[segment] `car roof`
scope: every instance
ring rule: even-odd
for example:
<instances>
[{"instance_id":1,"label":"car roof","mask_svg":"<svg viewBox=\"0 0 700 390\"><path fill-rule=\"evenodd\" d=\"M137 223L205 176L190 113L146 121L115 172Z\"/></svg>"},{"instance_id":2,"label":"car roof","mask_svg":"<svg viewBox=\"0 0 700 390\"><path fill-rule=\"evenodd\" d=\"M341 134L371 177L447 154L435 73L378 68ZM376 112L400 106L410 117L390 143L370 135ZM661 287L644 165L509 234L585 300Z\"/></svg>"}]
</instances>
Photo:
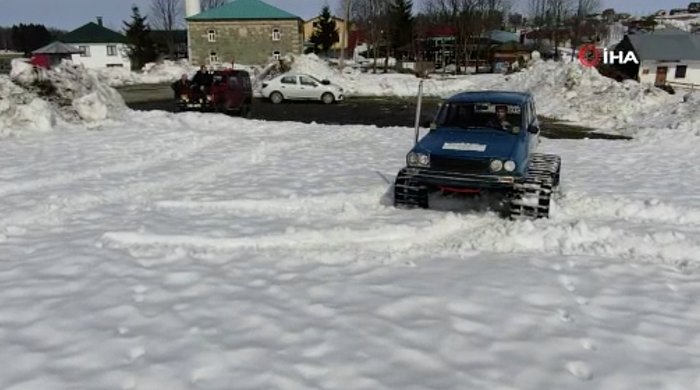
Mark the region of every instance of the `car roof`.
<instances>
[{"instance_id":1,"label":"car roof","mask_svg":"<svg viewBox=\"0 0 700 390\"><path fill-rule=\"evenodd\" d=\"M482 103L489 102L487 103L524 105L532 96L531 94L526 92L504 91L474 91L472 92L464 92L457 94L445 99L445 102L452 103L473 103L477 102Z\"/></svg>"},{"instance_id":2,"label":"car roof","mask_svg":"<svg viewBox=\"0 0 700 390\"><path fill-rule=\"evenodd\" d=\"M223 70L216 70L212 73L215 74L221 75L219 74L228 75L249 75L248 71L242 70L227 69Z\"/></svg>"},{"instance_id":3,"label":"car roof","mask_svg":"<svg viewBox=\"0 0 700 390\"><path fill-rule=\"evenodd\" d=\"M316 77L306 73L301 73L291 72L287 72L289 73L285 73L278 76L276 77L282 77L295 76L293 77L299 76L303 76L312 77L316 78Z\"/></svg>"}]
</instances>

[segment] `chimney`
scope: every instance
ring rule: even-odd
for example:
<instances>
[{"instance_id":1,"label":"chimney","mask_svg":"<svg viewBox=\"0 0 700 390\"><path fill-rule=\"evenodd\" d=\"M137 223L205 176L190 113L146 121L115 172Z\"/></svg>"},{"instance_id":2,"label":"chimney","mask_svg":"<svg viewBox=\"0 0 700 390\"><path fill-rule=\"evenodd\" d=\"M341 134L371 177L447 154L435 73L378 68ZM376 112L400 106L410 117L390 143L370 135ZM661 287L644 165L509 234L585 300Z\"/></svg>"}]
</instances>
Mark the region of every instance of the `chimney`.
<instances>
[{"instance_id":1,"label":"chimney","mask_svg":"<svg viewBox=\"0 0 700 390\"><path fill-rule=\"evenodd\" d=\"M200 0L185 0L186 11L185 14L186 17L190 17L200 13L201 11L201 7Z\"/></svg>"},{"instance_id":2,"label":"chimney","mask_svg":"<svg viewBox=\"0 0 700 390\"><path fill-rule=\"evenodd\" d=\"M97 18L97 23L99 26L103 26L103 17L99 16Z\"/></svg>"}]
</instances>

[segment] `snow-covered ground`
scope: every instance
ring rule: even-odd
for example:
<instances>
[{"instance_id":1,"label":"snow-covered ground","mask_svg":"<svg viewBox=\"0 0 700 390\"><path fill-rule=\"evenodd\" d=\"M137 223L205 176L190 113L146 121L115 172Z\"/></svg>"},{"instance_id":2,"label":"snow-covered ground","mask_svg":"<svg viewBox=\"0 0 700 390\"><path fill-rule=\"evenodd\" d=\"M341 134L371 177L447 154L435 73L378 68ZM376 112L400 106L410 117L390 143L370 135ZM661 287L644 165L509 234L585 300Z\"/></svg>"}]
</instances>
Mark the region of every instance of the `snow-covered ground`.
<instances>
[{"instance_id":1,"label":"snow-covered ground","mask_svg":"<svg viewBox=\"0 0 700 390\"><path fill-rule=\"evenodd\" d=\"M503 389L700 389L700 267L700 176L698 138L659 128L661 136L628 141L544 140L541 149L563 155L563 189L552 220L513 223L486 211L461 211L464 202L438 199L437 210L398 210L388 205L389 185L411 144L412 129L314 125L252 121L215 114L131 112L122 120L103 122L98 132L67 124L59 131L0 140L0 336L0 388L5 389Z\"/></svg>"}]
</instances>

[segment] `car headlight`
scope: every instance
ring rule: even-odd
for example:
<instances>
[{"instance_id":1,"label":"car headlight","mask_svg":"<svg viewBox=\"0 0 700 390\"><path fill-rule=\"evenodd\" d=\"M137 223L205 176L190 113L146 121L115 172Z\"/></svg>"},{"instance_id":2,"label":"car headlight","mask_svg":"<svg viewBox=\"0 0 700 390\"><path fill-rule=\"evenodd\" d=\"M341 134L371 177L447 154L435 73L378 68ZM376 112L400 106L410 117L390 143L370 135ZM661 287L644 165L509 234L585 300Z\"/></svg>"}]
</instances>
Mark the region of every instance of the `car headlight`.
<instances>
[{"instance_id":1,"label":"car headlight","mask_svg":"<svg viewBox=\"0 0 700 390\"><path fill-rule=\"evenodd\" d=\"M430 158L428 154L416 153L412 152L407 155L407 165L417 167L430 167Z\"/></svg>"},{"instance_id":2,"label":"car headlight","mask_svg":"<svg viewBox=\"0 0 700 390\"><path fill-rule=\"evenodd\" d=\"M515 171L517 165L514 161L510 160L507 160L503 165L503 167L506 171L511 172Z\"/></svg>"},{"instance_id":3,"label":"car headlight","mask_svg":"<svg viewBox=\"0 0 700 390\"><path fill-rule=\"evenodd\" d=\"M498 172L502 170L503 168L503 162L500 160L492 160L490 164L490 170L493 172Z\"/></svg>"}]
</instances>

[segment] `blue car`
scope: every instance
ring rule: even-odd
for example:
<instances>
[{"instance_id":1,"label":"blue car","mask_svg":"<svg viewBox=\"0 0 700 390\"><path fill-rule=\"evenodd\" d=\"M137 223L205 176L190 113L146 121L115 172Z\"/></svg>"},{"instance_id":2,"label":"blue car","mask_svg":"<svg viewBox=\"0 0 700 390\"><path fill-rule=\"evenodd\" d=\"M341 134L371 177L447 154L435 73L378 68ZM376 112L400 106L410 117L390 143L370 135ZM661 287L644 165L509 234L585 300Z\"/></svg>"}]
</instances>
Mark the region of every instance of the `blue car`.
<instances>
[{"instance_id":1,"label":"blue car","mask_svg":"<svg viewBox=\"0 0 700 390\"><path fill-rule=\"evenodd\" d=\"M552 193L559 184L561 164L560 156L536 153L540 131L533 95L521 92L482 91L460 93L443 101L427 134L417 142L406 158L406 166L398 173L394 187L394 204L398 206L429 208L428 194L435 191L474 194L480 194L485 192L504 194L505 213L513 219L545 218L549 216Z\"/></svg>"}]
</instances>

